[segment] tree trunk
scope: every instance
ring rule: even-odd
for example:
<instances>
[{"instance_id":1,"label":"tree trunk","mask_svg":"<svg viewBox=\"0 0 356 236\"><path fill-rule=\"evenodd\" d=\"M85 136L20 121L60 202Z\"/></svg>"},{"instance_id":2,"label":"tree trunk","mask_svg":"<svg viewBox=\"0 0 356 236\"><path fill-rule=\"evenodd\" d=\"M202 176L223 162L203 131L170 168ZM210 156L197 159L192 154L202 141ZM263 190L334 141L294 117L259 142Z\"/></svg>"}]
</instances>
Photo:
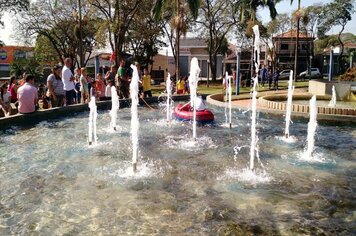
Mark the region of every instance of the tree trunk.
<instances>
[{"instance_id":1,"label":"tree trunk","mask_svg":"<svg viewBox=\"0 0 356 236\"><path fill-rule=\"evenodd\" d=\"M216 54L212 54L210 57L210 66L212 81L215 82L216 82L217 66L217 56Z\"/></svg>"},{"instance_id":2,"label":"tree trunk","mask_svg":"<svg viewBox=\"0 0 356 236\"><path fill-rule=\"evenodd\" d=\"M175 67L176 76L176 80L177 82L180 77L179 65L180 49L180 21L178 25L176 25L176 57L175 63L176 69ZM180 13L181 12L180 5L180 0L176 0L177 13L178 14L176 15L180 17L179 21L183 20Z\"/></svg>"}]
</instances>

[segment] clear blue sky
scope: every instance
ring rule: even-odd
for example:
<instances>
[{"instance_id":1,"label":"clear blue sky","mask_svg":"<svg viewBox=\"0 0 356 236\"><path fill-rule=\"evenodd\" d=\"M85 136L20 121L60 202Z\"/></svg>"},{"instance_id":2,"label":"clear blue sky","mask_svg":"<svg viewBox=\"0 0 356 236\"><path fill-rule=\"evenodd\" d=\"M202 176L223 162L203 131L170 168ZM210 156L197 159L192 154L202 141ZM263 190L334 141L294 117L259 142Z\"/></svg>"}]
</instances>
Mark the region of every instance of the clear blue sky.
<instances>
[{"instance_id":1,"label":"clear blue sky","mask_svg":"<svg viewBox=\"0 0 356 236\"><path fill-rule=\"evenodd\" d=\"M280 13L290 13L297 9L298 5L298 0L294 0L292 5L290 5L290 0L284 0L277 4L277 12ZM349 32L355 34L356 34L356 14L355 12L352 16L352 20L348 22L348 23L345 28L344 32ZM331 0L301 0L301 7L305 7L313 5L319 3L326 4L331 2ZM264 8L266 9L259 9L258 13L262 18L264 23L265 23L271 20L270 19L268 8ZM327 33L330 34L337 34L339 29L341 28L338 27L334 27Z\"/></svg>"}]
</instances>

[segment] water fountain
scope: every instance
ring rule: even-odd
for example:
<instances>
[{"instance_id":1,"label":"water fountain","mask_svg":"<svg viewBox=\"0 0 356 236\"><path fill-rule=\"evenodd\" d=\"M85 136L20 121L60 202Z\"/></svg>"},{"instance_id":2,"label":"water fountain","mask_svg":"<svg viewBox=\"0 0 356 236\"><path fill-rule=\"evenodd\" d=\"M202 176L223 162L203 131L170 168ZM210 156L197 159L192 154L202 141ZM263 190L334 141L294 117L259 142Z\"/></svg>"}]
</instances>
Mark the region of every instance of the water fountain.
<instances>
[{"instance_id":1,"label":"water fountain","mask_svg":"<svg viewBox=\"0 0 356 236\"><path fill-rule=\"evenodd\" d=\"M169 123L171 119L171 110L170 106L171 100L171 92L172 94L171 83L170 74L169 72L166 80L166 84L167 100L166 108L167 110L167 122Z\"/></svg>"},{"instance_id":2,"label":"water fountain","mask_svg":"<svg viewBox=\"0 0 356 236\"><path fill-rule=\"evenodd\" d=\"M286 109L285 124L285 138L288 139L289 137L289 128L291 121L292 103L294 89L293 82L293 72L291 69L288 85L288 96Z\"/></svg>"},{"instance_id":3,"label":"water fountain","mask_svg":"<svg viewBox=\"0 0 356 236\"><path fill-rule=\"evenodd\" d=\"M138 112L138 105L139 101L138 96L139 88L138 90L139 77L137 68L135 65L131 65L133 72L130 85L131 108L131 129L132 151L132 159L133 171L136 172L137 170L138 147L138 131L139 127Z\"/></svg>"},{"instance_id":4,"label":"water fountain","mask_svg":"<svg viewBox=\"0 0 356 236\"><path fill-rule=\"evenodd\" d=\"M139 150L142 155L136 173L132 173L132 138L130 134L131 110L124 102L117 114L121 132L105 132L111 119L106 112L99 112L97 122L98 134L102 134L97 145L88 148L87 141L81 137L86 136L88 127L88 112L82 112L29 126L11 128L0 132L0 210L0 235L71 235L75 234L90 235L153 235L157 234L174 235L223 235L228 233L238 235L246 234L275 235L312 235L316 233L328 235L354 235L354 196L356 188L352 174L356 172L354 161L356 141L356 127L351 125L339 126L320 124L317 131L321 145L313 152L335 162L307 162L297 159L304 148L301 142L287 144L273 137L281 133L281 123L284 130L284 117L266 114L261 116L259 139L260 153L268 164L268 174L274 178L266 183L259 175L253 175L260 167L238 179L235 175L246 167L246 157L249 153L250 135L250 116L237 112L235 118L241 124L234 131L218 126L201 126L201 132L213 142L197 147L201 136L190 149L176 148L181 142L166 145L167 137L181 137L187 142L191 141L190 124L186 122L173 122L168 129L160 113L147 107L138 107L140 122ZM305 139L307 123L301 120L293 123L293 135L298 140ZM217 121L225 122L224 107L211 106ZM234 145L242 147L236 155L236 160L232 159ZM234 168L230 175L225 172L230 168Z\"/></svg>"},{"instance_id":5,"label":"water fountain","mask_svg":"<svg viewBox=\"0 0 356 236\"><path fill-rule=\"evenodd\" d=\"M97 129L96 125L97 119L97 111L96 100L94 96L92 96L88 105L89 105L90 111L89 115L89 119L88 126L89 124L88 133L88 139L89 145L92 145L94 138L94 144L97 144Z\"/></svg>"},{"instance_id":6,"label":"water fountain","mask_svg":"<svg viewBox=\"0 0 356 236\"><path fill-rule=\"evenodd\" d=\"M315 95L311 98L309 107L310 111L310 116L308 126L307 143L307 147L305 152L303 156L303 159L308 160L312 160L313 158L313 154L315 142L315 134L317 126L317 106L316 97Z\"/></svg>"},{"instance_id":7,"label":"water fountain","mask_svg":"<svg viewBox=\"0 0 356 236\"><path fill-rule=\"evenodd\" d=\"M336 92L334 84L332 87L332 97L328 105L330 107L336 107Z\"/></svg>"},{"instance_id":8,"label":"water fountain","mask_svg":"<svg viewBox=\"0 0 356 236\"><path fill-rule=\"evenodd\" d=\"M196 107L195 103L197 94L197 89L198 79L200 71L198 59L195 57L191 59L190 73L189 77L190 99L191 105L193 108L193 139L196 140Z\"/></svg>"},{"instance_id":9,"label":"water fountain","mask_svg":"<svg viewBox=\"0 0 356 236\"><path fill-rule=\"evenodd\" d=\"M120 107L119 98L118 94L115 86L112 86L111 89L111 93L112 97L111 102L112 100L112 107L110 112L111 120L110 125L115 131L117 128L117 122L116 124L117 118L117 112Z\"/></svg>"}]
</instances>

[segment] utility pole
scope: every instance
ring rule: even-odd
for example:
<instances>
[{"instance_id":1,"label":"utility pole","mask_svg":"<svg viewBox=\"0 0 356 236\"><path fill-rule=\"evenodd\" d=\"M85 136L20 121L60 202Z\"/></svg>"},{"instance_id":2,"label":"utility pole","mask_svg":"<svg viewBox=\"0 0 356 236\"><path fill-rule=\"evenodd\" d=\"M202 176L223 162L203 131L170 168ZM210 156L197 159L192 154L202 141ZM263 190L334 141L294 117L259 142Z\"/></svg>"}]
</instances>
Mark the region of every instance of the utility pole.
<instances>
[{"instance_id":1,"label":"utility pole","mask_svg":"<svg viewBox=\"0 0 356 236\"><path fill-rule=\"evenodd\" d=\"M331 47L330 50L330 58L329 62L330 62L329 66L329 70L328 81L330 82L332 80L333 72L333 47Z\"/></svg>"},{"instance_id":2,"label":"utility pole","mask_svg":"<svg viewBox=\"0 0 356 236\"><path fill-rule=\"evenodd\" d=\"M297 20L297 27L296 38L295 55L294 74L294 81L296 81L298 72L298 58L299 38L300 19L300 1L298 1L298 9L296 14Z\"/></svg>"}]
</instances>

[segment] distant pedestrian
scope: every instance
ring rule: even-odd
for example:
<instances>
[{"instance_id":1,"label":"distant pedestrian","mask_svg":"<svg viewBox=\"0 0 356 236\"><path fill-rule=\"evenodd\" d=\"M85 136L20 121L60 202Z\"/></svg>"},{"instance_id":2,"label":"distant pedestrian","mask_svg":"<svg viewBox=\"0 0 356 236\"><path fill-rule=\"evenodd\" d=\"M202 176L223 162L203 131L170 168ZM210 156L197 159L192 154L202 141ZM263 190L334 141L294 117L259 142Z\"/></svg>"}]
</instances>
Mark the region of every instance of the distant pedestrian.
<instances>
[{"instance_id":1,"label":"distant pedestrian","mask_svg":"<svg viewBox=\"0 0 356 236\"><path fill-rule=\"evenodd\" d=\"M277 68L274 74L273 78L274 90L278 90L278 84L280 73L278 68Z\"/></svg>"},{"instance_id":2,"label":"distant pedestrian","mask_svg":"<svg viewBox=\"0 0 356 236\"><path fill-rule=\"evenodd\" d=\"M267 69L264 65L263 68L261 70L260 74L262 87L264 87L265 83L267 79L268 74L267 76L268 71L267 73Z\"/></svg>"}]
</instances>

